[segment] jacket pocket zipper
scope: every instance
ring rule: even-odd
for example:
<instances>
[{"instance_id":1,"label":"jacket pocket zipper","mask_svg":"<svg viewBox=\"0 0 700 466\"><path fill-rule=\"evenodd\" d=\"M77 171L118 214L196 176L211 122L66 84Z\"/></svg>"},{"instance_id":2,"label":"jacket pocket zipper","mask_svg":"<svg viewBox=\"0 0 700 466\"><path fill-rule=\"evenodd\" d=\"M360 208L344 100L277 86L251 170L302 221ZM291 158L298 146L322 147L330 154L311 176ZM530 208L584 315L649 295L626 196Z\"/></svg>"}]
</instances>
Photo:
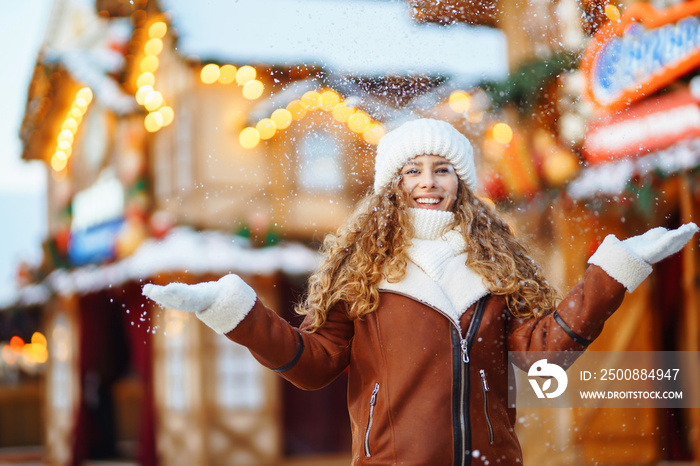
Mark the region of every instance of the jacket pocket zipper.
<instances>
[{"instance_id":1,"label":"jacket pocket zipper","mask_svg":"<svg viewBox=\"0 0 700 466\"><path fill-rule=\"evenodd\" d=\"M371 457L371 454L369 444L369 438L372 425L373 421L373 417L377 394L379 389L379 383L376 383L373 390L370 400L370 407L368 421L366 430L365 435L364 443L365 457Z\"/></svg>"},{"instance_id":2,"label":"jacket pocket zipper","mask_svg":"<svg viewBox=\"0 0 700 466\"><path fill-rule=\"evenodd\" d=\"M482 391L484 403L484 409L487 425L489 432L489 443L492 444L494 443L494 433L488 410L487 391L488 393L489 389L486 379L485 369L480 369L480 373L482 385Z\"/></svg>"}]
</instances>

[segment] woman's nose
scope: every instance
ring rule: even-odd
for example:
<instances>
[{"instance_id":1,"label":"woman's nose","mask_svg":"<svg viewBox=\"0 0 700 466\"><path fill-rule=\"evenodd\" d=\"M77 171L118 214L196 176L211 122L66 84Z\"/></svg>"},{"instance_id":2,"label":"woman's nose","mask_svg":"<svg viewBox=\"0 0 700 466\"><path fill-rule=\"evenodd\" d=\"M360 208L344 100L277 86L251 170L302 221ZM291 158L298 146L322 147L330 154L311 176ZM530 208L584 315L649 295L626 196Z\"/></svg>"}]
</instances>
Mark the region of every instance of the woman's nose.
<instances>
[{"instance_id":1,"label":"woman's nose","mask_svg":"<svg viewBox=\"0 0 700 466\"><path fill-rule=\"evenodd\" d=\"M419 186L427 188L431 187L435 187L437 186L437 182L433 173L429 172L425 172L421 174L421 177L419 181Z\"/></svg>"}]
</instances>

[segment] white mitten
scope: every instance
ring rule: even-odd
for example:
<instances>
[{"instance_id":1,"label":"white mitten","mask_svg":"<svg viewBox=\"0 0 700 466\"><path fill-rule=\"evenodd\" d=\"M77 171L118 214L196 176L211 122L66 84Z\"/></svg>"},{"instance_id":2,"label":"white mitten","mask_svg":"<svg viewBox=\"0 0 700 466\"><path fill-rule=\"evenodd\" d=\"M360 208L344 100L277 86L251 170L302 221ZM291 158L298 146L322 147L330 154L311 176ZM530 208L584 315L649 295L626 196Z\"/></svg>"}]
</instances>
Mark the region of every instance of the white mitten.
<instances>
[{"instance_id":1,"label":"white mitten","mask_svg":"<svg viewBox=\"0 0 700 466\"><path fill-rule=\"evenodd\" d=\"M228 333L238 325L253 307L257 298L255 291L237 275L229 274L214 282L204 282L192 285L180 283L171 283L164 286L149 284L143 285L143 294L162 306L189 312L194 312L198 318L215 331L220 334Z\"/></svg>"},{"instance_id":2,"label":"white mitten","mask_svg":"<svg viewBox=\"0 0 700 466\"><path fill-rule=\"evenodd\" d=\"M675 230L670 231L661 227L652 229L643 234L621 241L613 235L608 235L601 244L593 255L589 258L588 263L599 266L609 275L627 288L630 293L651 273L652 269L651 265L679 251L692 237L699 229L694 223L688 223Z\"/></svg>"},{"instance_id":3,"label":"white mitten","mask_svg":"<svg viewBox=\"0 0 700 466\"><path fill-rule=\"evenodd\" d=\"M682 226L677 229L670 231L662 227L653 228L641 235L635 236L622 241L622 243L632 252L649 264L654 264L671 255L681 250L698 230L697 224L691 222Z\"/></svg>"}]
</instances>

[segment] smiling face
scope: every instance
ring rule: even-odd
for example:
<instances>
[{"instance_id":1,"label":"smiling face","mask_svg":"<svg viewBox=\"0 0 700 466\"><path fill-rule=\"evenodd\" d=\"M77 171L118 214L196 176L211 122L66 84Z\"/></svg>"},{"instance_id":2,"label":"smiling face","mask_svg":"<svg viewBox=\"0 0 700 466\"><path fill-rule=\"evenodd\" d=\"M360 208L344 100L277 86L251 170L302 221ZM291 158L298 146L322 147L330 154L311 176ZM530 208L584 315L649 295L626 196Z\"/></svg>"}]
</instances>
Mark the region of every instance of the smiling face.
<instances>
[{"instance_id":1,"label":"smiling face","mask_svg":"<svg viewBox=\"0 0 700 466\"><path fill-rule=\"evenodd\" d=\"M409 207L447 211L452 211L457 195L459 180L452 164L443 157L435 155L417 156L401 168L402 179L400 184L402 191L408 195L408 203Z\"/></svg>"}]
</instances>

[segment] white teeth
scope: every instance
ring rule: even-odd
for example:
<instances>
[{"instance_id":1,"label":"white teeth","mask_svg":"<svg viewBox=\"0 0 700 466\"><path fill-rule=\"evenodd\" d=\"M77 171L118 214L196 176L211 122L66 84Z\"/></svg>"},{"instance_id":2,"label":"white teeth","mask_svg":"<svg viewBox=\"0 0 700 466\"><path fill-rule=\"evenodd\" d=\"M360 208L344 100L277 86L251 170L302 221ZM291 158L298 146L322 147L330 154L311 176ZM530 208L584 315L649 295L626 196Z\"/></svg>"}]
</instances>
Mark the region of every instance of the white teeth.
<instances>
[{"instance_id":1,"label":"white teeth","mask_svg":"<svg viewBox=\"0 0 700 466\"><path fill-rule=\"evenodd\" d=\"M440 199L438 198L419 198L415 200L417 201L415 202L422 204L436 204L440 202Z\"/></svg>"}]
</instances>

